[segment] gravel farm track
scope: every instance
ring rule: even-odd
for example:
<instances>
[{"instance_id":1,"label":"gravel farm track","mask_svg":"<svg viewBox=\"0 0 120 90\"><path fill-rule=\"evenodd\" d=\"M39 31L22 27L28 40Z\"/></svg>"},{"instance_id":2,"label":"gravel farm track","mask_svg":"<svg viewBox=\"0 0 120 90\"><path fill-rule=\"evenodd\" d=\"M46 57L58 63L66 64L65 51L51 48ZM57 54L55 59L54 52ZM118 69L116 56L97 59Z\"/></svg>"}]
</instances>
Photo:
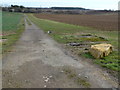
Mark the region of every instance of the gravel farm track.
<instances>
[{"instance_id":1,"label":"gravel farm track","mask_svg":"<svg viewBox=\"0 0 120 90\"><path fill-rule=\"evenodd\" d=\"M94 14L90 15L78 15L62 14L35 14L36 17L43 19L47 19L55 21L62 22L70 24L78 25L83 26L94 28L100 30L106 30L113 31L113 30L117 31L118 29L118 15L117 13L113 13L111 14L102 14L92 15Z\"/></svg>"},{"instance_id":2,"label":"gravel farm track","mask_svg":"<svg viewBox=\"0 0 120 90\"><path fill-rule=\"evenodd\" d=\"M26 28L25 30L21 37L18 41L13 47L14 47L12 51L13 52L8 53L3 59L3 72L2 77L3 75L3 88L84 88L84 85L80 85L73 81L75 80L68 78L66 74L64 73L63 68L67 68L68 67L72 70L76 71L77 75L81 78L86 80L91 86L89 87L94 88L117 88L117 81L105 71L102 70L94 65L91 64L83 60L82 58L73 57L72 58L70 53L64 49L56 42L46 34L34 24L31 21L32 25L27 24L26 19L25 22Z\"/></svg>"}]
</instances>

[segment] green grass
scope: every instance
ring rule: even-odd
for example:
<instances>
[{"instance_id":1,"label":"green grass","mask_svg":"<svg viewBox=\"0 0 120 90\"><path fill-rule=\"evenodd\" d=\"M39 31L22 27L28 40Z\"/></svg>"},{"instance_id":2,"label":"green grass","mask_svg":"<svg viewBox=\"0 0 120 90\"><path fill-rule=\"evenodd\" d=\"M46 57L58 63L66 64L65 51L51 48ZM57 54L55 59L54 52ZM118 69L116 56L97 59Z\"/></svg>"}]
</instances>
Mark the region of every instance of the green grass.
<instances>
[{"instance_id":1,"label":"green grass","mask_svg":"<svg viewBox=\"0 0 120 90\"><path fill-rule=\"evenodd\" d=\"M104 57L100 59L95 59L90 53L86 53L82 54L84 57L89 58L94 60L94 63L101 65L103 67L105 67L112 70L116 71L120 71L120 65L119 67L120 61L117 59L119 59L118 54L118 52L114 51L108 56Z\"/></svg>"},{"instance_id":2,"label":"green grass","mask_svg":"<svg viewBox=\"0 0 120 90\"><path fill-rule=\"evenodd\" d=\"M87 57L85 58L95 59L89 52L85 52L87 53L82 53L82 56Z\"/></svg>"},{"instance_id":3,"label":"green grass","mask_svg":"<svg viewBox=\"0 0 120 90\"><path fill-rule=\"evenodd\" d=\"M2 35L2 39L6 39L6 41L2 43L2 53L4 54L6 52L10 52L11 51L11 47L19 38L24 29L24 19L22 15L23 14L15 13L3 12L3 18L2 16L3 22L3 30L2 28L3 34L7 34L3 36Z\"/></svg>"},{"instance_id":4,"label":"green grass","mask_svg":"<svg viewBox=\"0 0 120 90\"><path fill-rule=\"evenodd\" d=\"M103 57L105 58L95 60L95 63L102 65L100 66L107 67L108 68L116 71L120 71L120 70L119 70L120 66L119 67L120 61L118 59L118 53L116 52L111 53L109 56Z\"/></svg>"},{"instance_id":5,"label":"green grass","mask_svg":"<svg viewBox=\"0 0 120 90\"><path fill-rule=\"evenodd\" d=\"M46 32L48 31L52 31L53 32L49 35L58 42L61 43L65 44L71 42L89 42L87 41L96 42L104 42L112 44L116 50L111 54L108 56L102 59L98 60L93 58L96 63L97 61L97 64L99 64L104 67L108 68L112 70L118 71L119 70L118 67L118 56L117 52L118 54L117 48L118 50L118 32L116 31L103 31L97 30L87 27L79 26L68 24L63 23L49 20L41 19L36 18L36 17L31 14L28 15L28 16L31 21L33 22L42 29ZM82 33L86 34L90 33L94 36L98 36L97 37L87 38L77 38L75 34L76 33L80 33L82 36ZM93 57L87 53L88 54L84 53L83 54L82 56L89 58ZM100 60L103 60L107 62L112 61L112 63L106 64L102 63ZM98 38L100 37L104 37L106 39Z\"/></svg>"},{"instance_id":6,"label":"green grass","mask_svg":"<svg viewBox=\"0 0 120 90\"><path fill-rule=\"evenodd\" d=\"M8 31L13 30L11 31L16 30L17 30L18 27L18 23L19 24L22 17L22 15L18 13L16 13L10 12L12 13L8 12L3 12L2 15L2 23L3 25L2 30L4 31Z\"/></svg>"},{"instance_id":7,"label":"green grass","mask_svg":"<svg viewBox=\"0 0 120 90\"><path fill-rule=\"evenodd\" d=\"M103 39L102 39L98 37L93 37L89 38L79 38L83 41L89 41L93 42L102 41L108 41Z\"/></svg>"}]
</instances>

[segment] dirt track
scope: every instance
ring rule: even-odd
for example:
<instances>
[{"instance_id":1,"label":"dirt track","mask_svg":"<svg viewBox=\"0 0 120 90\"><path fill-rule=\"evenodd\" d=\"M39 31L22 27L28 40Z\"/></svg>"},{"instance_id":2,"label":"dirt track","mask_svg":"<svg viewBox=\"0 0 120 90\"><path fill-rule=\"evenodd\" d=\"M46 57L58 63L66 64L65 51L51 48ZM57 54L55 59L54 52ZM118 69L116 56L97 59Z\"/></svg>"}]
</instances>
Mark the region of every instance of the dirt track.
<instances>
[{"instance_id":1,"label":"dirt track","mask_svg":"<svg viewBox=\"0 0 120 90\"><path fill-rule=\"evenodd\" d=\"M70 67L70 69L75 70L79 77L82 78L86 77L85 80L90 83L92 88L112 88L117 87L117 82L115 82L113 78L109 78L111 77L104 71L84 61L83 59L79 58L78 57L76 61L76 58L69 56L71 55L61 47L60 47L58 43L57 43L36 26L34 24L30 25L29 26L26 22L26 29L25 31L18 42L16 44L14 47L13 51L7 55L3 58L3 87L6 88L10 87L15 88L46 88L44 87L51 88L81 88L85 86L79 85L72 79L68 78L66 74L63 72L63 68ZM46 77L49 77L49 80L46 79Z\"/></svg>"}]
</instances>

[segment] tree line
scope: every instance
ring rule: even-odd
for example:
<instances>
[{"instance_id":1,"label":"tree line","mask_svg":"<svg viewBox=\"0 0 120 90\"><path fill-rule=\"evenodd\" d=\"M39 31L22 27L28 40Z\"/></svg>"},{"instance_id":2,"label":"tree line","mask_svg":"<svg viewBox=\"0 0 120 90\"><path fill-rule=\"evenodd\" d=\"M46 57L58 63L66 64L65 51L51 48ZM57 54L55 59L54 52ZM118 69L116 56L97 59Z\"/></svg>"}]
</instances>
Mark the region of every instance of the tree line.
<instances>
[{"instance_id":1,"label":"tree line","mask_svg":"<svg viewBox=\"0 0 120 90\"><path fill-rule=\"evenodd\" d=\"M21 6L17 5L12 5L8 7L2 7L3 12L4 11L15 12L23 12L25 8L24 6L20 5Z\"/></svg>"},{"instance_id":2,"label":"tree line","mask_svg":"<svg viewBox=\"0 0 120 90\"><path fill-rule=\"evenodd\" d=\"M90 14L98 13L113 12L115 11L109 10L95 10L87 9L79 7L56 7L44 8L40 7L36 8L32 7L25 7L21 5L20 6L18 5L13 5L6 7L2 7L3 12L4 11L12 12L16 12L31 13L55 13L60 14L58 13L71 14L88 14L92 13Z\"/></svg>"}]
</instances>

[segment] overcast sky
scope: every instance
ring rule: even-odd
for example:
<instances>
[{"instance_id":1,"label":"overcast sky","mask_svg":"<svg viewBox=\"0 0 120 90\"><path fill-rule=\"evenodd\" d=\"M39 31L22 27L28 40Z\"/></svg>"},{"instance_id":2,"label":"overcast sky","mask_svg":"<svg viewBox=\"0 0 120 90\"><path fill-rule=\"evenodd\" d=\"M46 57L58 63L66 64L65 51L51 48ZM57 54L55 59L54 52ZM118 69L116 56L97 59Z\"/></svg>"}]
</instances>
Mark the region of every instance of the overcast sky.
<instances>
[{"instance_id":1,"label":"overcast sky","mask_svg":"<svg viewBox=\"0 0 120 90\"><path fill-rule=\"evenodd\" d=\"M91 9L112 9L117 10L118 8L118 3L120 0L0 0L0 4L5 5L3 4L9 5L13 4L13 5L17 4L18 5L22 5L28 7L56 7L54 6L63 7L81 7Z\"/></svg>"}]
</instances>

